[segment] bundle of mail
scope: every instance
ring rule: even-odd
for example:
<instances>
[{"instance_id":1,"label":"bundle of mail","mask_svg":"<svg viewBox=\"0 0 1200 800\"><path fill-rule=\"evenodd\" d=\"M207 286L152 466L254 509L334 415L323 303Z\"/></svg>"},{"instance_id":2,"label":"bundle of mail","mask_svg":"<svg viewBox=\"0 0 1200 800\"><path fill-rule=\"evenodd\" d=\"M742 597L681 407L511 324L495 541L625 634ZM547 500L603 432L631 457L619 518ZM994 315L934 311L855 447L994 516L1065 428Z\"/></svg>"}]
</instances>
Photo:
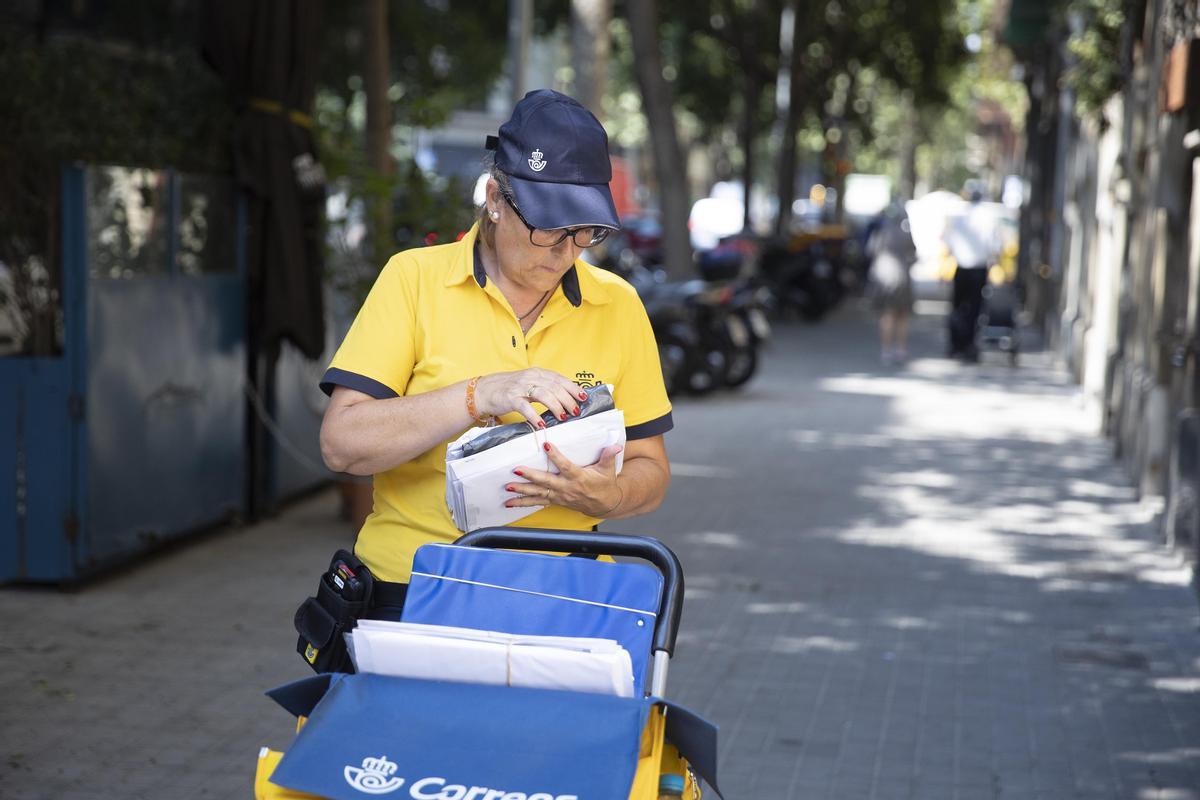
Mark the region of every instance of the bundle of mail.
<instances>
[{"instance_id":1,"label":"bundle of mail","mask_svg":"<svg viewBox=\"0 0 1200 800\"><path fill-rule=\"evenodd\" d=\"M521 635L446 626L361 619L346 638L356 671L408 678L541 688L606 694L622 697L634 697L632 664L629 653L615 641L607 639Z\"/></svg>"},{"instance_id":2,"label":"bundle of mail","mask_svg":"<svg viewBox=\"0 0 1200 800\"><path fill-rule=\"evenodd\" d=\"M506 508L504 502L516 496L505 489L507 485L521 482L513 471L521 466L557 473L543 447L548 442L555 446L565 458L578 465L594 465L605 447L625 443L624 413L614 407L610 386L603 385L587 390L588 399L581 404L579 416L560 421L549 412L542 415L547 427L538 430L527 422L490 427L472 428L448 446L446 460L446 500L456 527L465 532L487 527L508 525L537 511L539 507ZM618 473L623 463L623 452L617 455L616 466Z\"/></svg>"}]
</instances>

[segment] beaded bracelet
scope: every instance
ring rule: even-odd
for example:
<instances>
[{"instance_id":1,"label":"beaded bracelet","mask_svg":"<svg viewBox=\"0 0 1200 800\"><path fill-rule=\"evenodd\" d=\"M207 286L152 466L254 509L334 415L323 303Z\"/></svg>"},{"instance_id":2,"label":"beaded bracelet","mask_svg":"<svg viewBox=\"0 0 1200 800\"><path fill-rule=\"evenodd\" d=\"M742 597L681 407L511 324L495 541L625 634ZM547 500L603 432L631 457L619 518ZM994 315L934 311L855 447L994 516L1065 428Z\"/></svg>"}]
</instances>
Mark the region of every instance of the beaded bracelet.
<instances>
[{"instance_id":1,"label":"beaded bracelet","mask_svg":"<svg viewBox=\"0 0 1200 800\"><path fill-rule=\"evenodd\" d=\"M482 418L478 415L475 398L475 391L481 376L475 376L468 381L466 389L466 408L468 413L472 419L479 423L484 424L490 421L490 417Z\"/></svg>"}]
</instances>

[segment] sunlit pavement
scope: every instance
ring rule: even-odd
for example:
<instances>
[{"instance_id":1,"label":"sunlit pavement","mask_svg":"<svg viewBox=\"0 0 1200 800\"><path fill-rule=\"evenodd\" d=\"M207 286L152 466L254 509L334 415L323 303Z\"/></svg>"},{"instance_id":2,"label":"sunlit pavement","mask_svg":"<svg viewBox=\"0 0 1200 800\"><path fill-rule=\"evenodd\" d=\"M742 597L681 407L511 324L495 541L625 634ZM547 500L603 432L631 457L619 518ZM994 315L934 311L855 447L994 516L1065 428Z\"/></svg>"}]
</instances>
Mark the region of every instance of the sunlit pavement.
<instances>
[{"instance_id":1,"label":"sunlit pavement","mask_svg":"<svg viewBox=\"0 0 1200 800\"><path fill-rule=\"evenodd\" d=\"M677 698L722 724L722 784L733 798L1200 798L1200 636L1188 572L1159 543L1103 440L1092 437L1076 391L1044 356L1030 356L1015 370L996 352L975 367L941 359L940 318L919 319L907 368L880 367L869 316L852 309L821 325L780 329L761 376L741 393L679 404L670 450L677 472L665 510L626 528L660 534L681 552L690 578L685 625L672 682Z\"/></svg>"},{"instance_id":2,"label":"sunlit pavement","mask_svg":"<svg viewBox=\"0 0 1200 800\"><path fill-rule=\"evenodd\" d=\"M605 528L660 536L681 555L687 575L687 602L668 695L721 724L722 785L729 800L744 798L960 798L1200 798L1200 631L1187 571L1160 543L1104 442L1092 435L1075 390L1044 356L1028 356L1015 371L995 353L974 367L942 360L938 319L919 319L908 367L881 367L870 317L849 307L821 325L781 324L759 376L740 392L678 402L668 444L676 475L667 501L658 513ZM247 798L258 747L290 741L290 718L260 691L307 674L294 649L291 615L331 551L350 539L334 520L335 498L326 492L257 527L220 533L74 593L0 590L7 623L0 646L0 796L6 798Z\"/></svg>"}]
</instances>

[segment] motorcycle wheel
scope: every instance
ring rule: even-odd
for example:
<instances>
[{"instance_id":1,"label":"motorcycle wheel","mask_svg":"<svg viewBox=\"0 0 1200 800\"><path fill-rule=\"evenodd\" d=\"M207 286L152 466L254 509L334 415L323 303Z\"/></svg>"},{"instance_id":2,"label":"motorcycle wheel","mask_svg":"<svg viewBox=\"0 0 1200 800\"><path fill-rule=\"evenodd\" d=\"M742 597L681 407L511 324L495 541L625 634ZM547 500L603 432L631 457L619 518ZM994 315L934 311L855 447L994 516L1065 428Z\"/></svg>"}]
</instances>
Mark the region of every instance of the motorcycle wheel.
<instances>
[{"instance_id":1,"label":"motorcycle wheel","mask_svg":"<svg viewBox=\"0 0 1200 800\"><path fill-rule=\"evenodd\" d=\"M723 351L711 349L699 354L687 375L687 391L691 394L697 396L707 395L721 386L726 365L725 355Z\"/></svg>"},{"instance_id":2,"label":"motorcycle wheel","mask_svg":"<svg viewBox=\"0 0 1200 800\"><path fill-rule=\"evenodd\" d=\"M757 349L753 344L745 347L732 349L726 356L726 367L724 375L724 384L730 388L740 387L750 380L757 368Z\"/></svg>"},{"instance_id":3,"label":"motorcycle wheel","mask_svg":"<svg viewBox=\"0 0 1200 800\"><path fill-rule=\"evenodd\" d=\"M802 290L795 290L791 295L790 299L792 304L804 321L811 322L819 321L826 313L830 307L812 293Z\"/></svg>"},{"instance_id":4,"label":"motorcycle wheel","mask_svg":"<svg viewBox=\"0 0 1200 800\"><path fill-rule=\"evenodd\" d=\"M658 339L658 348L664 383L669 394L675 395L688 391L690 373L688 353L688 345L675 337L665 334Z\"/></svg>"}]
</instances>

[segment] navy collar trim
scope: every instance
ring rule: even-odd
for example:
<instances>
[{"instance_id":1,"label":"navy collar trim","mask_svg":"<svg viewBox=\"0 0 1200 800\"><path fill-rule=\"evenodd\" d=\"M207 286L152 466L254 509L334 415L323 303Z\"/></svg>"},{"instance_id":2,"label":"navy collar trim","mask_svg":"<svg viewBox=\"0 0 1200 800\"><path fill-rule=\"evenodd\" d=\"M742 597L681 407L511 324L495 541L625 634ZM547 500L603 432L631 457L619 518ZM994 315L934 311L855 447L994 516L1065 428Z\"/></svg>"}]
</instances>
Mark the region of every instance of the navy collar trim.
<instances>
[{"instance_id":1,"label":"navy collar trim","mask_svg":"<svg viewBox=\"0 0 1200 800\"><path fill-rule=\"evenodd\" d=\"M485 288L488 279L479 252L478 242L476 242L473 252L473 275L476 282L480 288Z\"/></svg>"},{"instance_id":2,"label":"navy collar trim","mask_svg":"<svg viewBox=\"0 0 1200 800\"><path fill-rule=\"evenodd\" d=\"M582 302L582 297L578 274L576 265L573 266L566 272L561 280L561 285L564 295L573 307L579 307ZM473 249L473 276L475 281L480 288L485 288L488 278L479 253L478 242Z\"/></svg>"},{"instance_id":3,"label":"navy collar trim","mask_svg":"<svg viewBox=\"0 0 1200 800\"><path fill-rule=\"evenodd\" d=\"M582 300L582 296L578 278L577 267L573 265L563 277L561 283L562 289L564 295L573 307L580 307Z\"/></svg>"}]
</instances>

